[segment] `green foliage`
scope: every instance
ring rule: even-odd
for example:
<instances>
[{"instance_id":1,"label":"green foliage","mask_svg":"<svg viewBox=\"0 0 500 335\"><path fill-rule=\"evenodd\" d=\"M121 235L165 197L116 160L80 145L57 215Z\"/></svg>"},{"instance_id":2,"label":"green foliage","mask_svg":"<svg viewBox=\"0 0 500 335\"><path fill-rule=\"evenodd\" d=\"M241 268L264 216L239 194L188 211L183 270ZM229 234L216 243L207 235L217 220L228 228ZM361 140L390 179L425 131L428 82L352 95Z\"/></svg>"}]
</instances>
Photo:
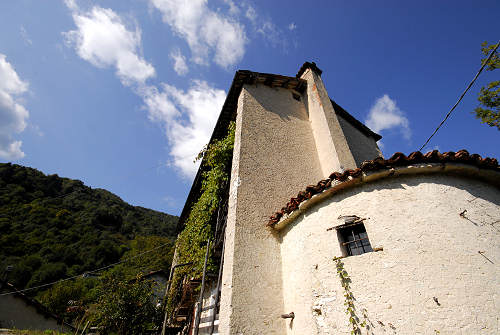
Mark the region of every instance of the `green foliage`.
<instances>
[{"instance_id":1,"label":"green foliage","mask_svg":"<svg viewBox=\"0 0 500 335\"><path fill-rule=\"evenodd\" d=\"M122 256L121 259L130 259L129 261L119 264L107 271L127 279L133 279L140 273L146 274L149 271L162 269L168 273L172 260L174 243L173 243L171 238L158 236L137 236L135 239L129 242L128 249ZM153 252L141 255L144 251L153 250Z\"/></svg>"},{"instance_id":2,"label":"green foliage","mask_svg":"<svg viewBox=\"0 0 500 335\"><path fill-rule=\"evenodd\" d=\"M492 127L497 127L500 131L500 81L493 81L486 86L481 88L478 98L480 105L474 111L476 118L480 119L482 123L485 123ZM485 67L489 72L500 68L500 57L497 49ZM487 59L487 57L494 48L495 44L488 45L485 41L482 45L482 52L486 57L482 59L483 64Z\"/></svg>"},{"instance_id":3,"label":"green foliage","mask_svg":"<svg viewBox=\"0 0 500 335\"><path fill-rule=\"evenodd\" d=\"M147 250L157 248L155 251L123 263L108 272L120 273L125 279L134 278L137 274L161 269L168 272L172 256L172 246L176 233L177 217L151 210L127 204L114 194L102 189L92 189L84 185L81 181L61 178L56 175L47 176L35 169L8 163L0 163L0 275L7 276L7 280L20 289L37 286L73 276L135 256ZM99 285L99 280L90 278L82 278L75 281L65 281L54 286L26 292L36 296L54 312L70 321L80 316L89 304L97 302L95 293ZM11 272L3 273L9 264L13 267ZM77 304L71 306L70 301ZM80 305L81 309L73 308Z\"/></svg>"},{"instance_id":4,"label":"green foliage","mask_svg":"<svg viewBox=\"0 0 500 335\"><path fill-rule=\"evenodd\" d=\"M96 278L80 278L70 281L60 282L56 284L49 289L43 292L40 296L40 301L54 313L68 320L71 320L83 317L87 305L96 301L98 296L96 287L98 286L99 282Z\"/></svg>"},{"instance_id":5,"label":"green foliage","mask_svg":"<svg viewBox=\"0 0 500 335\"><path fill-rule=\"evenodd\" d=\"M10 330L10 333L18 335L72 335L67 333L62 333L58 331L52 330L38 331L40 330Z\"/></svg>"},{"instance_id":6,"label":"green foliage","mask_svg":"<svg viewBox=\"0 0 500 335\"><path fill-rule=\"evenodd\" d=\"M99 334L106 334L115 333L119 335L136 334L143 334L161 319L161 314L159 310L156 310L152 302L153 298L152 282L145 280L140 276L133 280L124 280L112 275L104 278L103 282L99 289L99 299L97 303L90 311L90 319L93 326L99 327Z\"/></svg>"},{"instance_id":7,"label":"green foliage","mask_svg":"<svg viewBox=\"0 0 500 335\"><path fill-rule=\"evenodd\" d=\"M211 223L217 210L224 191L224 186L229 182L230 174L228 167L231 162L234 147L235 123L231 122L229 125L226 137L220 140L216 140L202 150L197 159L203 158L202 165L205 170L202 175L202 182L200 198L194 204L186 221L184 230L179 235L176 244L177 247L178 263L185 263L192 262L192 266L178 268L175 274L168 299L168 310L171 311L178 298L174 295L177 291L182 279L186 275L193 277L198 278L202 275L207 239L213 235L211 228ZM216 271L216 266L214 260L209 258L207 265L208 271Z\"/></svg>"}]
</instances>

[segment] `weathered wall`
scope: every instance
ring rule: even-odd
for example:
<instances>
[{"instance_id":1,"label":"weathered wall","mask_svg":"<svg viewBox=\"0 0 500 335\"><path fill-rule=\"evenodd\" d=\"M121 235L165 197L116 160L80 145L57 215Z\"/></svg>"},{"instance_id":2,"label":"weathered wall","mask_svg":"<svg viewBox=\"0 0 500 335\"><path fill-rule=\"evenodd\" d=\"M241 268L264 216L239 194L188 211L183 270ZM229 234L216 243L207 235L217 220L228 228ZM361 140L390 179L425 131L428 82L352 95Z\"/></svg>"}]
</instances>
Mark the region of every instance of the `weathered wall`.
<instances>
[{"instance_id":1,"label":"weathered wall","mask_svg":"<svg viewBox=\"0 0 500 335\"><path fill-rule=\"evenodd\" d=\"M245 85L239 98L235 145L233 161L227 227L219 330L221 334L283 334L285 330L285 323L280 317L283 312L280 246L265 227L269 215L305 186L323 178L304 102L295 100L290 90L259 85Z\"/></svg>"},{"instance_id":2,"label":"weathered wall","mask_svg":"<svg viewBox=\"0 0 500 335\"><path fill-rule=\"evenodd\" d=\"M305 95L307 110L318 154L320 164L323 174L323 178L327 177L334 171L339 171L342 169L353 169L357 167L353 156L350 150L346 138L340 125L339 121L320 76L310 69L308 69L302 74L301 78L307 80L307 94Z\"/></svg>"},{"instance_id":3,"label":"weathered wall","mask_svg":"<svg viewBox=\"0 0 500 335\"><path fill-rule=\"evenodd\" d=\"M287 321L287 334L350 334L348 317L345 313L343 290L332 257L342 256L336 231L326 229L339 224L337 216L354 214L367 219L365 225L372 247L383 247L383 251L342 258L344 265L352 281L351 288L354 295L357 314L361 321L366 320L371 326L371 334L498 334L500 330L500 189L477 180L441 175L415 175L406 177L390 178L348 190L324 200L301 215L280 233L281 246L284 310L296 313L294 322ZM458 216L466 208L466 219Z\"/></svg>"},{"instance_id":4,"label":"weathered wall","mask_svg":"<svg viewBox=\"0 0 500 335\"><path fill-rule=\"evenodd\" d=\"M347 141L350 150L358 167L362 164L361 163L367 160L371 160L377 157L382 157L382 154L376 142L372 137L368 137L339 115L337 115L339 122Z\"/></svg>"},{"instance_id":5,"label":"weathered wall","mask_svg":"<svg viewBox=\"0 0 500 335\"><path fill-rule=\"evenodd\" d=\"M0 328L22 329L41 330L49 330L70 331L69 329L62 325L57 324L57 320L45 316L37 312L35 307L27 304L24 300L13 295L0 296Z\"/></svg>"}]
</instances>

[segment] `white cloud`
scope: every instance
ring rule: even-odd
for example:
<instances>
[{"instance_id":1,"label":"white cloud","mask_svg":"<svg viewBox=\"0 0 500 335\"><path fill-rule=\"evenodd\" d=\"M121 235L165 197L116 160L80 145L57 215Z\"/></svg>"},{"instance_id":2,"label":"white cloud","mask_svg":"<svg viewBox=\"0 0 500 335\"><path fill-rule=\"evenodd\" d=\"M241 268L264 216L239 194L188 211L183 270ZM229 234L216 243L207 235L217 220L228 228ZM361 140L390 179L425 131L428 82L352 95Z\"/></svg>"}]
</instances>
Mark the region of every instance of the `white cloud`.
<instances>
[{"instance_id":1,"label":"white cloud","mask_svg":"<svg viewBox=\"0 0 500 335\"><path fill-rule=\"evenodd\" d=\"M124 85L129 85L133 83L141 83L155 75L155 70L153 66L143 59L139 53L141 42L141 34L140 29L136 26L135 30L128 30L123 19L112 10L98 7L94 7L91 11L84 13L79 12L74 1L65 0L68 7L73 10L73 18L78 30L63 33L68 43L74 46L79 56L83 59L88 61L98 67L114 67L118 76Z\"/></svg>"},{"instance_id":2,"label":"white cloud","mask_svg":"<svg viewBox=\"0 0 500 335\"><path fill-rule=\"evenodd\" d=\"M186 40L191 50L193 61L198 64L209 65L209 59L213 58L216 64L226 68L235 64L243 57L247 40L243 26L233 18L214 11L209 8L206 0L150 0L153 6L162 13L163 21L169 25L179 36Z\"/></svg>"},{"instance_id":3,"label":"white cloud","mask_svg":"<svg viewBox=\"0 0 500 335\"><path fill-rule=\"evenodd\" d=\"M296 24L292 22L292 24L291 22L288 26L288 29L292 31L296 29L297 27L297 25Z\"/></svg>"},{"instance_id":4,"label":"white cloud","mask_svg":"<svg viewBox=\"0 0 500 335\"><path fill-rule=\"evenodd\" d=\"M246 8L245 17L250 21L253 32L256 33L265 40L267 40L274 47L279 47L286 51L288 46L288 40L283 31L276 26L270 18L257 12L258 11L247 2L243 2L243 6ZM287 27L291 30L290 26Z\"/></svg>"},{"instance_id":5,"label":"white cloud","mask_svg":"<svg viewBox=\"0 0 500 335\"><path fill-rule=\"evenodd\" d=\"M252 6L248 5L247 9L245 13L245 15L250 21L255 22L257 18L257 14L255 10Z\"/></svg>"},{"instance_id":6,"label":"white cloud","mask_svg":"<svg viewBox=\"0 0 500 335\"><path fill-rule=\"evenodd\" d=\"M365 124L375 132L378 132L389 129L398 129L407 140L411 137L411 132L408 119L406 117L404 112L400 110L395 101L390 98L386 93L382 98L378 98L370 110L368 117Z\"/></svg>"},{"instance_id":7,"label":"white cloud","mask_svg":"<svg viewBox=\"0 0 500 335\"><path fill-rule=\"evenodd\" d=\"M75 11L79 8L78 7L75 0L64 0L65 5L70 9Z\"/></svg>"},{"instance_id":8,"label":"white cloud","mask_svg":"<svg viewBox=\"0 0 500 335\"><path fill-rule=\"evenodd\" d=\"M181 53L179 49L176 49L170 53L170 57L173 59L174 63L174 68L175 72L179 75L185 75L188 71L188 66L187 66L185 58Z\"/></svg>"},{"instance_id":9,"label":"white cloud","mask_svg":"<svg viewBox=\"0 0 500 335\"><path fill-rule=\"evenodd\" d=\"M13 160L24 157L24 153L21 149L22 142L13 140L12 135L22 132L26 127L26 121L30 115L23 105L19 102L18 97L28 90L28 83L21 80L12 66L6 59L6 55L0 54L0 157L4 159Z\"/></svg>"},{"instance_id":10,"label":"white cloud","mask_svg":"<svg viewBox=\"0 0 500 335\"><path fill-rule=\"evenodd\" d=\"M127 30L122 19L110 9L95 7L88 13L80 13L73 1L68 6L72 11L77 30L65 33L67 40L73 44L79 56L97 67L115 67L117 75L125 86L133 85L132 90L142 98L150 120L163 124L170 147L170 155L174 166L178 168L183 175L193 178L199 165L192 162L209 140L226 95L224 91L212 87L204 81L194 81L188 90L184 91L163 83L160 88L146 84L147 79L153 76L156 70L137 53L141 46L140 29ZM237 30L231 21L209 11L204 3L188 2L186 7L175 8L181 11L179 15L170 13L186 34L190 34L190 24L197 25L192 37L202 48L216 46L215 61L222 65L232 64L232 57L240 58L238 45L234 51L233 40L244 41L239 39ZM174 69L180 74L188 70L180 50L176 50L170 55L174 61ZM168 6L170 1L157 1L161 5ZM205 17L201 18L195 13L198 9ZM219 36L222 30L225 36ZM203 21L203 27L198 25Z\"/></svg>"},{"instance_id":11,"label":"white cloud","mask_svg":"<svg viewBox=\"0 0 500 335\"><path fill-rule=\"evenodd\" d=\"M145 104L151 120L164 122L167 137L171 145L170 154L173 160L173 164L186 176L193 177L198 169L198 164L193 163L194 159L209 140L226 96L224 91L211 87L207 82L195 80L187 91L180 90L164 83L161 92L154 88L149 88L143 92Z\"/></svg>"}]
</instances>

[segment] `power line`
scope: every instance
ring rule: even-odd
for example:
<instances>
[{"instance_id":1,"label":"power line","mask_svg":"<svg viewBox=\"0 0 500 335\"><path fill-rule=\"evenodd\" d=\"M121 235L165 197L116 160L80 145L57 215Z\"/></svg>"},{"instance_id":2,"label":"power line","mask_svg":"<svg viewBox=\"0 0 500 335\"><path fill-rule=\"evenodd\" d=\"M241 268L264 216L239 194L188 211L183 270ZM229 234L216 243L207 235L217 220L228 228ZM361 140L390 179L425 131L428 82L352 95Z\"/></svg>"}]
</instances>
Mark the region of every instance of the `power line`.
<instances>
[{"instance_id":1,"label":"power line","mask_svg":"<svg viewBox=\"0 0 500 335\"><path fill-rule=\"evenodd\" d=\"M499 41L494 48L475 76L471 82L467 87L458 100L448 113L446 115L442 122L441 122L435 130L418 151L421 151L428 143L431 139L437 132L444 123L449 117L453 111L457 106L470 88L474 83L495 52L499 46L500 44L500 39Z\"/></svg>"},{"instance_id":2,"label":"power line","mask_svg":"<svg viewBox=\"0 0 500 335\"><path fill-rule=\"evenodd\" d=\"M53 282L40 285L33 287L0 294L0 296L10 295L12 294L21 293L33 290L44 287L50 286L60 282L71 280L87 274L98 272L103 270L134 259L143 255L154 251L170 244L171 243L164 243L152 249L143 252L136 255L109 265L89 271L86 271L78 275L58 280Z\"/></svg>"}]
</instances>

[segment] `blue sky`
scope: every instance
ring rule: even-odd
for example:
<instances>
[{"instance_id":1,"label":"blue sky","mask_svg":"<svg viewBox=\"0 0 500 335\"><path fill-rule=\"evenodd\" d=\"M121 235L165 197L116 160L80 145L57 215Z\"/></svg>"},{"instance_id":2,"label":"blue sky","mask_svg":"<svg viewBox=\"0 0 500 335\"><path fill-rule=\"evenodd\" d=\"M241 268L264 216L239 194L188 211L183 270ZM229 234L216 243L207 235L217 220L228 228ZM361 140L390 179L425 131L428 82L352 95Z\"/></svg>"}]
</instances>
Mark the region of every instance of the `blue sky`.
<instances>
[{"instance_id":1,"label":"blue sky","mask_svg":"<svg viewBox=\"0 0 500 335\"><path fill-rule=\"evenodd\" d=\"M455 102L480 67L482 41L496 42L500 37L498 26L500 2L423 1L415 2L387 1L324 1L308 4L303 1L254 1L219 0L215 1L135 0L66 0L40 1L17 0L0 2L0 161L30 166L47 173L81 180L91 187L108 189L129 203L179 215L196 169L191 160L208 140L235 71L240 69L294 76L304 61L315 61L323 71L323 79L330 96L354 116L382 135L382 150L386 157L397 151L409 153L419 148ZM489 81L498 80L498 72L484 72L445 125L425 149L445 151L464 149L485 156L500 158L499 131L478 122L470 112L476 107L479 88Z\"/></svg>"}]
</instances>

